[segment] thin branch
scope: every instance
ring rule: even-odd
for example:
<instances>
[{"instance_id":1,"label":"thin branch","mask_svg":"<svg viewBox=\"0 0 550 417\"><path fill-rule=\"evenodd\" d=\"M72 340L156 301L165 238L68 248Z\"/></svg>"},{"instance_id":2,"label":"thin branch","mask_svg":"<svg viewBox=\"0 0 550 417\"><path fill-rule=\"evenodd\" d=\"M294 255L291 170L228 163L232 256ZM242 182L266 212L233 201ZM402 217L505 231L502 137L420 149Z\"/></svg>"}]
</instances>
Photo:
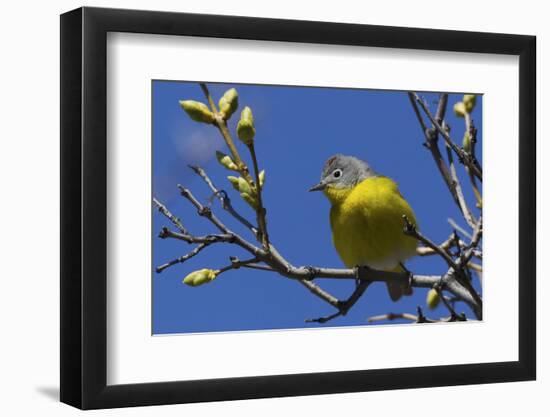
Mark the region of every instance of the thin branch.
<instances>
[{"instance_id":1,"label":"thin branch","mask_svg":"<svg viewBox=\"0 0 550 417\"><path fill-rule=\"evenodd\" d=\"M320 298L336 308L339 308L341 301L336 298L311 281L303 280L298 280L298 282L308 289L310 292Z\"/></svg>"},{"instance_id":2,"label":"thin branch","mask_svg":"<svg viewBox=\"0 0 550 417\"><path fill-rule=\"evenodd\" d=\"M234 243L240 246L244 249L257 256L263 251L236 233L227 228L213 213L211 209L201 204L188 189L178 184L178 188L180 189L181 195L192 203L197 209L199 215L206 218L223 233L226 234L232 235Z\"/></svg>"},{"instance_id":3,"label":"thin branch","mask_svg":"<svg viewBox=\"0 0 550 417\"><path fill-rule=\"evenodd\" d=\"M340 316L344 316L355 304L361 297L371 283L372 282L366 281L361 281L356 287L354 291L350 297L345 301L339 303L337 312L327 316L311 319L306 319L305 322L308 323L314 323L314 322L322 324L327 322Z\"/></svg>"},{"instance_id":4,"label":"thin branch","mask_svg":"<svg viewBox=\"0 0 550 417\"><path fill-rule=\"evenodd\" d=\"M218 270L218 275L224 272L235 269L239 269L239 268L247 266L247 265L256 263L259 260L256 257L242 261L240 260L236 257L230 257L230 261L231 261L230 265L223 267Z\"/></svg>"},{"instance_id":5,"label":"thin branch","mask_svg":"<svg viewBox=\"0 0 550 417\"><path fill-rule=\"evenodd\" d=\"M271 272L277 272L275 273L279 272L268 266L260 264L247 264L249 265L244 265L245 268L253 269Z\"/></svg>"},{"instance_id":6,"label":"thin branch","mask_svg":"<svg viewBox=\"0 0 550 417\"><path fill-rule=\"evenodd\" d=\"M399 319L409 320L414 322L418 322L418 316L408 313L389 313L380 315L373 316L368 318L367 323L373 323L383 321L393 321ZM428 319L427 318L427 322L429 323L436 322Z\"/></svg>"},{"instance_id":7,"label":"thin branch","mask_svg":"<svg viewBox=\"0 0 550 417\"><path fill-rule=\"evenodd\" d=\"M470 239L472 238L472 234L471 233L467 231L459 225L458 224L454 219L450 218L448 218L447 221L451 226L452 227L462 234Z\"/></svg>"},{"instance_id":8,"label":"thin branch","mask_svg":"<svg viewBox=\"0 0 550 417\"><path fill-rule=\"evenodd\" d=\"M255 149L253 141L248 147L252 159L255 176L255 183L256 195L258 203L258 206L256 210L257 217L257 221L260 231L260 236L262 244L265 249L269 250L269 239L267 225L266 214L266 210L263 204L262 199L262 188L260 185L259 169Z\"/></svg>"},{"instance_id":9,"label":"thin branch","mask_svg":"<svg viewBox=\"0 0 550 417\"><path fill-rule=\"evenodd\" d=\"M433 125L437 129L444 139L445 141L457 155L459 158L460 162L465 164L469 166L476 177L482 182L482 173L481 168L477 162L461 148L457 146L455 142L451 139L448 133L443 128L440 123L438 123L432 115L424 101L420 99L417 93L413 92L413 96L422 109L428 117Z\"/></svg>"},{"instance_id":10,"label":"thin branch","mask_svg":"<svg viewBox=\"0 0 550 417\"><path fill-rule=\"evenodd\" d=\"M213 234L202 236L196 236L188 234L180 233L172 231L165 227L164 226L159 234L159 238L164 239L168 238L172 238L184 241L191 244L210 243L222 242L227 243L233 243L234 239L233 235L229 234Z\"/></svg>"},{"instance_id":11,"label":"thin branch","mask_svg":"<svg viewBox=\"0 0 550 417\"><path fill-rule=\"evenodd\" d=\"M182 233L186 234L188 232L187 231L181 222L179 218L172 214L160 201L153 197L153 201L159 212L160 212L172 222Z\"/></svg>"},{"instance_id":12,"label":"thin branch","mask_svg":"<svg viewBox=\"0 0 550 417\"><path fill-rule=\"evenodd\" d=\"M422 235L417 229L409 220L406 215L402 215L403 219L405 223L404 233L415 238L426 246L430 248L442 257L447 263L451 267L455 268L456 266L454 261L447 252L440 247L429 239Z\"/></svg>"},{"instance_id":13,"label":"thin branch","mask_svg":"<svg viewBox=\"0 0 550 417\"><path fill-rule=\"evenodd\" d=\"M206 173L201 167L197 166L189 165L192 170L203 179L213 193L214 196L218 198L223 209L230 213L234 218L246 227L257 237L258 232L257 228L245 218L238 213L233 207L230 199L227 193L223 190L218 189Z\"/></svg>"},{"instance_id":14,"label":"thin branch","mask_svg":"<svg viewBox=\"0 0 550 417\"><path fill-rule=\"evenodd\" d=\"M424 144L429 151L430 151L436 165L455 202L459 204L458 198L456 192L455 185L448 168L444 161L438 145L438 134L436 129L428 129L421 115L414 97L413 93L409 92L408 96L414 111L426 140ZM441 123L443 119L448 98L448 94L443 93L440 97L436 118Z\"/></svg>"},{"instance_id":15,"label":"thin branch","mask_svg":"<svg viewBox=\"0 0 550 417\"><path fill-rule=\"evenodd\" d=\"M482 266L476 263L472 262L468 262L467 266L471 269L475 271L475 272L482 273L483 271Z\"/></svg>"},{"instance_id":16,"label":"thin branch","mask_svg":"<svg viewBox=\"0 0 550 417\"><path fill-rule=\"evenodd\" d=\"M250 183L252 183L252 178L251 178L247 168L242 159L228 129L226 120L220 115L206 84L204 83L200 83L201 89L207 100L214 115L214 123L222 135L223 138L231 153L233 159L245 179Z\"/></svg>"},{"instance_id":17,"label":"thin branch","mask_svg":"<svg viewBox=\"0 0 550 417\"><path fill-rule=\"evenodd\" d=\"M430 247L426 246L421 246L417 248L416 253L419 256L428 256L436 254L439 254L435 250ZM451 234L446 240L439 245L438 245L440 249L447 252L450 248L452 248L455 243L454 238L455 237Z\"/></svg>"},{"instance_id":18,"label":"thin branch","mask_svg":"<svg viewBox=\"0 0 550 417\"><path fill-rule=\"evenodd\" d=\"M457 314L455 310L451 304L444 295L440 287L439 286L435 286L434 288L440 298L442 302L451 314L450 318L454 319L450 321L466 321L466 318L464 314Z\"/></svg>"},{"instance_id":19,"label":"thin branch","mask_svg":"<svg viewBox=\"0 0 550 417\"><path fill-rule=\"evenodd\" d=\"M192 251L187 254L166 263L156 268L156 272L159 273L172 266L179 263L183 263L189 259L195 256L199 253L211 243L202 243L197 246Z\"/></svg>"},{"instance_id":20,"label":"thin branch","mask_svg":"<svg viewBox=\"0 0 550 417\"><path fill-rule=\"evenodd\" d=\"M475 127L470 113L466 113L464 118L465 122L466 132L469 136L470 146L470 154L475 161L476 156L477 130ZM476 200L476 206L481 209L482 207L482 198L474 176L468 166L465 166Z\"/></svg>"},{"instance_id":21,"label":"thin branch","mask_svg":"<svg viewBox=\"0 0 550 417\"><path fill-rule=\"evenodd\" d=\"M409 92L408 96L415 113L420 124L426 139L425 146L431 153L435 163L439 170L442 177L450 192L453 199L461 211L467 222L473 226L474 222L471 214L466 204L460 183L456 175L456 171L450 159L450 168L444 161L438 145L438 131L435 126L431 129L428 129L419 111L415 93ZM435 117L433 117L429 114L431 120L440 125L444 123L443 122L448 100L448 94L441 93ZM426 106L426 111L429 111Z\"/></svg>"},{"instance_id":22,"label":"thin branch","mask_svg":"<svg viewBox=\"0 0 550 417\"><path fill-rule=\"evenodd\" d=\"M447 154L451 175L454 182L456 186L456 190L460 209L466 222L473 228L475 224L475 221L467 204L463 193L459 178L458 177L454 163L453 153L448 145L446 145Z\"/></svg>"}]
</instances>

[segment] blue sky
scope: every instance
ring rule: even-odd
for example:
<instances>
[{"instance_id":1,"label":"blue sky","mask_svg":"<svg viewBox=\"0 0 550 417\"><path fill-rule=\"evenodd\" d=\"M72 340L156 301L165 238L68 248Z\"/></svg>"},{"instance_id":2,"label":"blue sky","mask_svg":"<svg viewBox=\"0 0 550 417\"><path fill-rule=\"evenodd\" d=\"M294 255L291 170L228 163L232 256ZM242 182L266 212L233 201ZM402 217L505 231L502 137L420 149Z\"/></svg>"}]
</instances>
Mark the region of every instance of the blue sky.
<instances>
[{"instance_id":1,"label":"blue sky","mask_svg":"<svg viewBox=\"0 0 550 417\"><path fill-rule=\"evenodd\" d=\"M208 83L216 102L227 88L236 87L239 93L240 110L246 104L253 109L256 127L256 150L261 168L266 170L266 182L263 195L271 241L287 259L296 265L344 267L332 245L329 221L329 203L321 193L308 193L307 189L318 182L324 160L336 153L350 154L365 160L378 172L394 179L415 212L422 232L436 242L444 241L452 231L446 219L452 218L465 227L464 222L432 160L431 153L422 146L423 136L405 92L393 91L225 84ZM154 209L152 238L153 334L365 325L368 317L389 312L415 312L417 305L425 306L426 289L415 289L414 295L392 304L383 283L372 284L363 297L348 314L323 325L304 323L305 319L318 317L334 312L332 307L312 295L298 283L273 273L242 269L227 272L208 285L193 288L181 283L189 272L203 268L217 268L227 265L229 256L247 256L240 249L227 245L214 245L187 262L170 268L159 274L154 272L155 267L190 251L193 246L171 239L161 240L156 236L163 226L172 225ZM197 216L194 208L179 195L176 184L183 184L205 203L210 196L205 184L189 170L187 164L198 164L204 168L218 187L232 191L225 177L233 174L222 167L215 160L215 150L227 151L219 132L212 126L194 122L182 111L177 101L187 99L206 101L196 82L153 81L153 193L177 215L191 232L200 235L216 231L208 221ZM415 273L440 274L447 269L438 257L412 258L406 265ZM461 140L464 130L464 121L454 116L451 106L462 98L462 94L450 94L447 119L456 140ZM320 284L339 298L344 299L353 291L354 283L350 281L323 280ZM478 103L472 115L478 130L478 156L481 161L482 123L482 102L478 95ZM234 193L230 195L237 210L251 220L255 218L253 211ZM221 219L236 231L252 238L215 204L214 209ZM470 207L476 212L473 195L460 165L459 172ZM434 311L423 310L431 317L441 317L449 314L441 305ZM424 93L424 96L435 113L437 94ZM466 305L458 304L457 311L472 315ZM237 139L242 156L248 158L248 152ZM235 133L236 115L229 122L230 130Z\"/></svg>"}]
</instances>

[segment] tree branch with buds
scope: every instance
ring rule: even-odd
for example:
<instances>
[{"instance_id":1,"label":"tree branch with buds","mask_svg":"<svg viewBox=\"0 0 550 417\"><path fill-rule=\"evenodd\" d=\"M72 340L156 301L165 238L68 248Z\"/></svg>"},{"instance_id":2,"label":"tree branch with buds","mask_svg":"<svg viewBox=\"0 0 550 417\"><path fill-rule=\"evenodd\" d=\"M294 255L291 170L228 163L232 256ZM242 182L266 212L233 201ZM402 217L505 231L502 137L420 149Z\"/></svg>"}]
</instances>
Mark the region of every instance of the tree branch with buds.
<instances>
[{"instance_id":1,"label":"tree branch with buds","mask_svg":"<svg viewBox=\"0 0 550 417\"><path fill-rule=\"evenodd\" d=\"M163 227L158 236L163 239L174 239L194 246L192 250L157 267L156 271L160 273L167 269L183 263L214 245L226 245L230 247L239 247L251 256L243 261L231 255L228 264L217 269L205 268L188 274L183 281L191 287L206 284L233 270L243 268L277 274L281 277L295 281L321 300L330 305L336 311L323 317L306 319L306 322L324 323L346 314L366 292L372 282L397 282L412 288L426 288L436 292L436 299L442 300L449 311L451 317L439 320L426 318L419 307L416 315L403 314L399 317L422 323L442 321L457 321L466 317L457 313L445 293L451 294L453 300L466 302L478 319L482 319L482 301L471 285L470 260L481 253L479 246L482 234L481 215L477 222L461 202L460 184L455 181L452 171L446 164L437 145L437 135L442 134L446 143L452 140L443 129L447 96L442 94L436 117L432 116L427 107L420 105L432 123L432 128L427 128L419 108L420 97L415 93L410 93L409 97L422 128L437 166L455 201L465 218L471 216L472 238L469 243L459 239L455 232L443 243L437 244L420 233L405 216L403 226L403 232L417 239L421 245L417 253L422 256L439 256L447 262L448 270L442 274L422 275L409 272L392 272L377 270L364 265L353 268L334 268L314 266L295 266L280 253L269 238L266 210L263 203L262 190L265 180L265 171L261 170L255 149L256 130L251 108L245 107L241 112L236 131L238 139L248 149L252 165L252 171L240 154L227 123L238 108L238 92L234 89L228 90L220 99L217 106L205 83L199 84L208 104L187 100L179 103L192 120L212 125L219 131L229 150L229 154L217 152L217 160L225 168L236 175L227 177L230 185L255 212L257 221L252 222L238 212L233 206L228 192L217 186L204 169L198 166L191 166L192 171L201 179L212 194L208 203L201 202L188 187L177 185L181 196L196 209L197 214L215 227L217 233L202 235L194 235L180 219L173 215L167 207L155 197L152 201L160 213L168 219L175 229ZM326 279L337 280L352 280L356 282L356 287L346 299L338 299L319 284ZM250 238L236 232L216 215L213 205L214 201L250 234ZM476 177L482 173L476 167L472 154L456 146L448 145L459 157ZM370 318L371 322L396 319L398 315L391 314Z\"/></svg>"}]
</instances>

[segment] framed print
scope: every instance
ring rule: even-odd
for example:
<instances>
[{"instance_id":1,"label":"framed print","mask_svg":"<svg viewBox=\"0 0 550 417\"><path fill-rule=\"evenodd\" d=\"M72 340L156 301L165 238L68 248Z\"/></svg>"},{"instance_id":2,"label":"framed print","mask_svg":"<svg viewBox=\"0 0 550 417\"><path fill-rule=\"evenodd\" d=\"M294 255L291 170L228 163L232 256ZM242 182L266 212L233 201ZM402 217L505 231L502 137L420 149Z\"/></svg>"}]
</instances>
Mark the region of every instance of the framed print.
<instances>
[{"instance_id":1,"label":"framed print","mask_svg":"<svg viewBox=\"0 0 550 417\"><path fill-rule=\"evenodd\" d=\"M82 8L61 15L61 243L61 401L85 409L531 380L535 378L535 242L535 38L527 36L146 11Z\"/></svg>"}]
</instances>

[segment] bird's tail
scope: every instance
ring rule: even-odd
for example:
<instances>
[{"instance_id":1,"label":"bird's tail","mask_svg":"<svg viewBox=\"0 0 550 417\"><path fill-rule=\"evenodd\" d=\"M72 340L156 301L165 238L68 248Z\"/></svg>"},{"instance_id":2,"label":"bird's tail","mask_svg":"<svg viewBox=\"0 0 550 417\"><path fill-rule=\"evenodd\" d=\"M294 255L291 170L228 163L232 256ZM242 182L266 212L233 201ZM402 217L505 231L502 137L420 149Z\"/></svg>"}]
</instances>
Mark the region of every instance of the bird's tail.
<instances>
[{"instance_id":1,"label":"bird's tail","mask_svg":"<svg viewBox=\"0 0 550 417\"><path fill-rule=\"evenodd\" d=\"M403 295L412 295L412 288L407 283L391 282L386 283L390 297L394 302L398 301ZM390 271L392 272L405 272L401 265L399 265Z\"/></svg>"}]
</instances>

